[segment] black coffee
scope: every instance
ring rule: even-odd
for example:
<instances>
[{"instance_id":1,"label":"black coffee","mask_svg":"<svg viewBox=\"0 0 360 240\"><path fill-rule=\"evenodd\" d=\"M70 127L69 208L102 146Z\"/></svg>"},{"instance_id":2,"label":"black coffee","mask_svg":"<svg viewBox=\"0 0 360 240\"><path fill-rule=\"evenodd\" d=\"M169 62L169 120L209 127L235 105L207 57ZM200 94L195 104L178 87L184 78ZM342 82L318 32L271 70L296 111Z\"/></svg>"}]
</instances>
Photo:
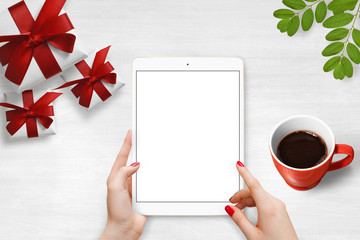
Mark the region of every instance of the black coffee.
<instances>
[{"instance_id":1,"label":"black coffee","mask_svg":"<svg viewBox=\"0 0 360 240\"><path fill-rule=\"evenodd\" d=\"M324 141L320 136L313 132L305 130L299 130L291 133L285 136L280 142L277 149L277 157L285 164L291 167L298 168L309 168L314 166L320 163L327 158L327 147Z\"/></svg>"}]
</instances>

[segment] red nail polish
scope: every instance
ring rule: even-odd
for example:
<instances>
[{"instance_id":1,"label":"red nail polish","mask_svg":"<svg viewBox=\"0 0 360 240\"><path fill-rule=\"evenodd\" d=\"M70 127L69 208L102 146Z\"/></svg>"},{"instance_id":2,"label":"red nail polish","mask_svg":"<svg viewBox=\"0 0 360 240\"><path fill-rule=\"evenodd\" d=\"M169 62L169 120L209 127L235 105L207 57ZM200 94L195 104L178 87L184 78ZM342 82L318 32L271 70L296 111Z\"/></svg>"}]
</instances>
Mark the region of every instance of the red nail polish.
<instances>
[{"instance_id":1,"label":"red nail polish","mask_svg":"<svg viewBox=\"0 0 360 240\"><path fill-rule=\"evenodd\" d=\"M239 161L237 161L237 163L240 167L244 167L244 164Z\"/></svg>"},{"instance_id":2,"label":"red nail polish","mask_svg":"<svg viewBox=\"0 0 360 240\"><path fill-rule=\"evenodd\" d=\"M137 162L135 162L130 165L130 166L135 167L139 165L141 163Z\"/></svg>"},{"instance_id":3,"label":"red nail polish","mask_svg":"<svg viewBox=\"0 0 360 240\"><path fill-rule=\"evenodd\" d=\"M232 196L229 200L230 203L232 198Z\"/></svg>"},{"instance_id":4,"label":"red nail polish","mask_svg":"<svg viewBox=\"0 0 360 240\"><path fill-rule=\"evenodd\" d=\"M235 212L233 208L228 205L225 207L225 211L229 214L227 215L232 216L234 213Z\"/></svg>"}]
</instances>

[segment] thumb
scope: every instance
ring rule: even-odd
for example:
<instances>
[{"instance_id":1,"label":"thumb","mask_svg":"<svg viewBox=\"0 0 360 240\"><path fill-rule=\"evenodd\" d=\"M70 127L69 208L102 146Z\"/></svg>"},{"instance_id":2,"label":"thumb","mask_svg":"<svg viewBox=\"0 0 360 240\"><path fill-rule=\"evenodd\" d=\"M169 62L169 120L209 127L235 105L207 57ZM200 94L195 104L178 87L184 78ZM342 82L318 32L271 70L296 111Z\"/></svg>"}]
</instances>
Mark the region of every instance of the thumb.
<instances>
[{"instance_id":1,"label":"thumb","mask_svg":"<svg viewBox=\"0 0 360 240\"><path fill-rule=\"evenodd\" d=\"M248 240L249 239L257 239L256 237L258 233L259 230L254 226L246 216L243 211L236 207L227 205L225 208L225 210L236 224L237 224Z\"/></svg>"},{"instance_id":2,"label":"thumb","mask_svg":"<svg viewBox=\"0 0 360 240\"><path fill-rule=\"evenodd\" d=\"M135 162L128 166L121 167L119 171L120 179L122 185L123 185L127 184L127 180L139 169L140 165L140 163L139 162Z\"/></svg>"}]
</instances>

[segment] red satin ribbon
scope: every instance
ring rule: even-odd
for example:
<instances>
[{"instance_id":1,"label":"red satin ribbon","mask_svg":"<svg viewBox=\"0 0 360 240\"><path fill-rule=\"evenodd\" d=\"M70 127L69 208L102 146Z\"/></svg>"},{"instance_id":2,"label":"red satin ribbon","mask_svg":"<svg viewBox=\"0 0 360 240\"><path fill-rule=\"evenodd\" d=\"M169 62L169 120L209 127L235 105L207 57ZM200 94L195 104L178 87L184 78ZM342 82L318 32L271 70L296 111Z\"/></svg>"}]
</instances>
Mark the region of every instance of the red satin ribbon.
<instances>
[{"instance_id":1,"label":"red satin ribbon","mask_svg":"<svg viewBox=\"0 0 360 240\"><path fill-rule=\"evenodd\" d=\"M49 128L53 121L53 119L49 116L54 116L53 106L49 106L55 99L59 97L62 93L48 92L44 95L35 103L34 103L32 90L27 90L22 93L23 103L24 107L20 107L12 104L6 103L0 103L0 106L15 109L13 110L6 111L6 118L9 123L6 127L9 133L13 135L26 123L27 134L28 138L38 137L37 120L47 129Z\"/></svg>"},{"instance_id":2,"label":"red satin ribbon","mask_svg":"<svg viewBox=\"0 0 360 240\"><path fill-rule=\"evenodd\" d=\"M10 81L18 85L21 84L33 57L37 63L44 76L47 79L62 71L49 47L48 43L57 48L68 53L72 53L76 37L72 34L66 33L74 28L66 13L58 16L66 0L46 0L36 20L34 20L24 1L21 1L8 9L21 34L15 35L0 36L0 42L9 42L0 48L0 61L3 66L8 65L5 75Z\"/></svg>"},{"instance_id":3,"label":"red satin ribbon","mask_svg":"<svg viewBox=\"0 0 360 240\"><path fill-rule=\"evenodd\" d=\"M114 69L110 63L111 62L105 62L110 46L109 46L96 53L92 67L91 69L88 64L83 60L75 65L80 72L85 78L68 82L55 89L65 88L71 86L76 85L72 90L73 94L78 98L80 97L79 104L83 106L89 108L93 92L94 90L103 102L111 96L111 94L104 85L101 81L111 84L116 84L116 73L111 73Z\"/></svg>"}]
</instances>

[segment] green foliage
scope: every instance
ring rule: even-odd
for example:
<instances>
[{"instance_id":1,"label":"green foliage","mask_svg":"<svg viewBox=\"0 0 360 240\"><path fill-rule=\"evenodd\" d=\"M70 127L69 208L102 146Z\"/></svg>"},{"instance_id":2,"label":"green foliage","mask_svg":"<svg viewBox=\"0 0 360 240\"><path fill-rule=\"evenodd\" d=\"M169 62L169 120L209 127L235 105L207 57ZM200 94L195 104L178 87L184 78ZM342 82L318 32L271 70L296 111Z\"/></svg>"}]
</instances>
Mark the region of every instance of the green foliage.
<instances>
[{"instance_id":1,"label":"green foliage","mask_svg":"<svg viewBox=\"0 0 360 240\"><path fill-rule=\"evenodd\" d=\"M349 57L354 63L359 64L360 62L360 52L358 48L353 44L352 43L348 43L346 50L347 50L347 53Z\"/></svg>"},{"instance_id":2,"label":"green foliage","mask_svg":"<svg viewBox=\"0 0 360 240\"><path fill-rule=\"evenodd\" d=\"M296 33L299 28L300 22L299 16L294 16L291 20L290 24L287 30L288 36L292 36Z\"/></svg>"},{"instance_id":3,"label":"green foliage","mask_svg":"<svg viewBox=\"0 0 360 240\"><path fill-rule=\"evenodd\" d=\"M290 26L291 20L289 19L283 19L278 23L277 27L280 31L281 32L286 32L289 26Z\"/></svg>"},{"instance_id":4,"label":"green foliage","mask_svg":"<svg viewBox=\"0 0 360 240\"><path fill-rule=\"evenodd\" d=\"M327 9L326 4L323 0L305 0L310 3L308 4L301 0L282 0L283 4L288 7L294 10L287 9L279 9L273 12L274 17L281 19L277 26L281 33L287 32L287 36L291 36L295 35L299 28L300 24L300 18L299 14L303 12L301 19L301 26L303 31L308 31L312 26L315 18L316 22L319 23L323 22L325 18L327 13ZM315 10L312 9L313 6L317 6ZM298 12L294 11L295 10L299 10Z\"/></svg>"},{"instance_id":5,"label":"green foliage","mask_svg":"<svg viewBox=\"0 0 360 240\"><path fill-rule=\"evenodd\" d=\"M327 7L325 2L323 1L321 1L317 6L315 12L315 18L317 23L319 23L323 22L326 16L327 12Z\"/></svg>"},{"instance_id":6,"label":"green foliage","mask_svg":"<svg viewBox=\"0 0 360 240\"><path fill-rule=\"evenodd\" d=\"M343 57L341 61L341 63L344 68L345 75L350 78L353 76L353 67L350 61L347 57Z\"/></svg>"},{"instance_id":7,"label":"green foliage","mask_svg":"<svg viewBox=\"0 0 360 240\"><path fill-rule=\"evenodd\" d=\"M328 72L333 71L333 78L341 80L346 77L351 78L353 75L353 64L360 64L360 30L356 29L355 24L359 18L360 12L360 5L359 0L335 0L329 1L328 6L324 0L282 0L283 4L292 9L279 9L274 12L274 16L280 19L277 28L283 33L287 32L287 36L294 36L298 31L301 18L301 27L303 31L307 31L311 29L315 19L317 23L322 23L322 27L332 29L325 37L326 40L331 42L322 50L322 55L326 57L330 57L323 66L323 71ZM327 17L329 9L330 12L329 17Z\"/></svg>"},{"instance_id":8,"label":"green foliage","mask_svg":"<svg viewBox=\"0 0 360 240\"><path fill-rule=\"evenodd\" d=\"M324 66L323 69L326 72L328 72L334 69L335 69L335 67L339 64L341 59L340 56L335 56L337 57L334 57L327 61Z\"/></svg>"},{"instance_id":9,"label":"green foliage","mask_svg":"<svg viewBox=\"0 0 360 240\"><path fill-rule=\"evenodd\" d=\"M304 1L300 0L284 0L282 1L284 5L295 10L300 10L306 7L306 5Z\"/></svg>"},{"instance_id":10,"label":"green foliage","mask_svg":"<svg viewBox=\"0 0 360 240\"><path fill-rule=\"evenodd\" d=\"M323 26L326 28L335 28L344 26L348 24L353 20L354 17L355 16L349 13L338 13L328 18L328 19L323 22Z\"/></svg>"},{"instance_id":11,"label":"green foliage","mask_svg":"<svg viewBox=\"0 0 360 240\"><path fill-rule=\"evenodd\" d=\"M274 17L281 19L286 19L290 18L296 14L291 10L287 9L278 9L280 10L276 10L273 15L274 15Z\"/></svg>"},{"instance_id":12,"label":"green foliage","mask_svg":"<svg viewBox=\"0 0 360 240\"><path fill-rule=\"evenodd\" d=\"M333 73L334 78L337 79L341 80L344 79L345 75L344 71L344 67L340 64L336 66Z\"/></svg>"},{"instance_id":13,"label":"green foliage","mask_svg":"<svg viewBox=\"0 0 360 240\"><path fill-rule=\"evenodd\" d=\"M311 27L313 23L314 19L314 14L311 8L309 8L309 9L305 11L302 17L301 24L303 31L308 31Z\"/></svg>"},{"instance_id":14,"label":"green foliage","mask_svg":"<svg viewBox=\"0 0 360 240\"><path fill-rule=\"evenodd\" d=\"M360 31L354 28L352 34L352 36L353 40L358 47L360 47Z\"/></svg>"},{"instance_id":15,"label":"green foliage","mask_svg":"<svg viewBox=\"0 0 360 240\"><path fill-rule=\"evenodd\" d=\"M334 14L343 12L349 10L353 10L355 7L357 3L357 0L333 0L328 6L328 8L331 12L332 10Z\"/></svg>"},{"instance_id":16,"label":"green foliage","mask_svg":"<svg viewBox=\"0 0 360 240\"><path fill-rule=\"evenodd\" d=\"M336 29L335 29L328 33L325 38L326 38L326 40L330 41L334 41L341 40L348 36L349 30L350 29L342 28L338 28Z\"/></svg>"},{"instance_id":17,"label":"green foliage","mask_svg":"<svg viewBox=\"0 0 360 240\"><path fill-rule=\"evenodd\" d=\"M335 55L339 53L343 50L344 46L344 43L342 42L336 42L332 43L325 48L322 53L323 56L330 56Z\"/></svg>"}]
</instances>

